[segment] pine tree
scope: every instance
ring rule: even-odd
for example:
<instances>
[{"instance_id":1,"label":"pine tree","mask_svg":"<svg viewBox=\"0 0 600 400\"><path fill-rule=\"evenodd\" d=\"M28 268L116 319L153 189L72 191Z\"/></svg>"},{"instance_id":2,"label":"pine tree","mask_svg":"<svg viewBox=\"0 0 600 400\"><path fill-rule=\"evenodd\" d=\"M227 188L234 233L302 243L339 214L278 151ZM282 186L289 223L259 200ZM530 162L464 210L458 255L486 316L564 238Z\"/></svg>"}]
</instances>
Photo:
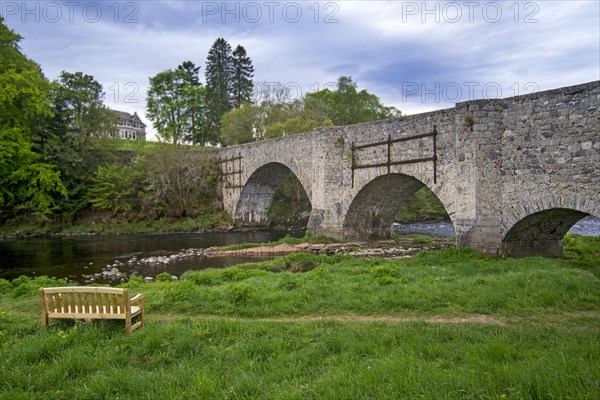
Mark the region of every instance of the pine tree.
<instances>
[{"instance_id":1,"label":"pine tree","mask_svg":"<svg viewBox=\"0 0 600 400\"><path fill-rule=\"evenodd\" d=\"M208 130L211 142L216 143L220 135L220 119L223 114L232 109L231 96L234 70L231 46L222 38L218 38L213 44L208 54L205 73L206 81L206 92L208 112Z\"/></svg>"},{"instance_id":2,"label":"pine tree","mask_svg":"<svg viewBox=\"0 0 600 400\"><path fill-rule=\"evenodd\" d=\"M251 59L247 55L245 48L239 44L233 52L233 65L234 73L232 87L232 104L234 108L240 107L243 104L251 102L253 87L252 79L254 70Z\"/></svg>"},{"instance_id":3,"label":"pine tree","mask_svg":"<svg viewBox=\"0 0 600 400\"><path fill-rule=\"evenodd\" d=\"M196 67L192 61L185 61L177 67L177 69L185 72L188 76L188 82L194 85L200 86L201 84L199 78L199 73L200 67Z\"/></svg>"}]
</instances>

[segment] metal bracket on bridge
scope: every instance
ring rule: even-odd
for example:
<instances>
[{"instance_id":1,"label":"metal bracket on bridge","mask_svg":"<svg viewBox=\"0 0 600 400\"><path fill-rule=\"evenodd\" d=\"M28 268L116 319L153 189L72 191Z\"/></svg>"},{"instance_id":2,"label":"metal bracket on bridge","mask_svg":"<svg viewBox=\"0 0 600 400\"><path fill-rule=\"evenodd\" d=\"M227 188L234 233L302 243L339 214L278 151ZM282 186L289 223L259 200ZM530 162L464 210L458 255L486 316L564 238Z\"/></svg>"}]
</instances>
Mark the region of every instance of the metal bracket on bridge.
<instances>
[{"instance_id":1,"label":"metal bracket on bridge","mask_svg":"<svg viewBox=\"0 0 600 400\"><path fill-rule=\"evenodd\" d=\"M376 168L381 167L387 167L387 173L390 174L390 167L393 165L399 165L433 161L433 183L437 184L437 128L434 124L433 131L429 133L404 137L395 139L391 139L391 135L388 135L387 141L383 141L360 145L356 145L352 142L351 147L352 161L351 159L352 182L352 189L354 186L354 171L357 169ZM429 157L396 161L392 161L391 144L418 139L432 137L433 141L433 155ZM355 152L358 150L383 145L387 145L387 161L382 163L359 165L356 164Z\"/></svg>"}]
</instances>

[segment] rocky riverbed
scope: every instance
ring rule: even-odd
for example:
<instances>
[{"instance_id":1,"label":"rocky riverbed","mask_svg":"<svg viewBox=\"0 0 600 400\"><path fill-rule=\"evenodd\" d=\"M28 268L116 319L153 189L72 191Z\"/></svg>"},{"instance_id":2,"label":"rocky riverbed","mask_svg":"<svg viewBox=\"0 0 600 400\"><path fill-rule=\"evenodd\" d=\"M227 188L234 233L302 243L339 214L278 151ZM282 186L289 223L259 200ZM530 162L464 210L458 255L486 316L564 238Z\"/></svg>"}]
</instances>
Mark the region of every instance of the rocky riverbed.
<instances>
[{"instance_id":1,"label":"rocky riverbed","mask_svg":"<svg viewBox=\"0 0 600 400\"><path fill-rule=\"evenodd\" d=\"M178 252L141 258L134 256L126 260L117 260L105 266L100 273L82 275L84 283L89 284L101 281L107 281L114 284L124 282L132 276L141 276L137 267L154 266L156 270L161 270L162 265L165 271L169 264L184 260L231 256L254 257L258 260L266 257L270 259L279 256L300 252L331 255L340 254L347 254L358 257L370 258L379 257L387 258L398 257L409 257L423 250L433 250L453 244L453 240L440 238L426 242L406 238L401 241L392 241L340 243L319 244L303 243L296 245L283 244L273 245L265 245L240 249L230 249L219 247L182 249ZM145 281L154 281L154 276L144 276ZM177 275L172 275L172 279L178 279Z\"/></svg>"}]
</instances>

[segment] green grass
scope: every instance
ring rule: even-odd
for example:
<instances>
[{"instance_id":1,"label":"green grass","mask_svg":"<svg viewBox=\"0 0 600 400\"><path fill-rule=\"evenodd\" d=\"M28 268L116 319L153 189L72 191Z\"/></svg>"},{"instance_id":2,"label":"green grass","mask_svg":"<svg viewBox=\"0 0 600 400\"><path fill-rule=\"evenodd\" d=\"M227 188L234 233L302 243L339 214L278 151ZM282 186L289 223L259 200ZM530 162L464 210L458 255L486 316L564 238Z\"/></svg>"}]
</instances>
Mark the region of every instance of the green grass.
<instances>
[{"instance_id":1,"label":"green grass","mask_svg":"<svg viewBox=\"0 0 600 400\"><path fill-rule=\"evenodd\" d=\"M122 321L57 321L46 330L40 328L37 286L65 285L47 278L20 278L12 282L0 280L0 399L270 399L597 399L600 392L600 281L596 274L600 263L582 265L576 260L552 260L536 257L517 260L483 257L467 249L450 248L405 259L355 259L349 256L321 256L297 253L265 262L187 273L179 280L148 284L138 277L125 284L133 293L144 292L148 324L128 337L124 334ZM441 315L449 323L435 323Z\"/></svg>"},{"instance_id":2,"label":"green grass","mask_svg":"<svg viewBox=\"0 0 600 400\"><path fill-rule=\"evenodd\" d=\"M574 264L582 268L590 270L591 272L595 273L596 277L600 278L600 269L596 267L600 264L600 237L585 236L573 234L565 236L564 241L564 257L574 262Z\"/></svg>"}]
</instances>

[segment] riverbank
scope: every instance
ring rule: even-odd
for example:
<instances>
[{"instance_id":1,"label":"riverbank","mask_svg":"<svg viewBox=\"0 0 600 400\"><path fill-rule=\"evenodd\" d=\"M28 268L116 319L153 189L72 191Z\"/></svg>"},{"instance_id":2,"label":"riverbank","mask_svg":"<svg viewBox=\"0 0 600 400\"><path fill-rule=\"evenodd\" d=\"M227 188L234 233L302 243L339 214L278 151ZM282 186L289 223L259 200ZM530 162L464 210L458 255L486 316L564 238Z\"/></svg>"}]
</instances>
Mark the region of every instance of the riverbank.
<instances>
[{"instance_id":1,"label":"riverbank","mask_svg":"<svg viewBox=\"0 0 600 400\"><path fill-rule=\"evenodd\" d=\"M600 286L598 264L584 268L577 262L536 257L517 260L482 256L469 250L452 247L433 252L422 252L410 258L358 258L347 255L294 254L259 263L249 263L225 269L190 272L177 281L163 280L151 284L137 277L122 286L145 295L147 325L126 337L122 321L54 321L47 330L40 327L37 287L65 284L45 278L0 281L0 371L0 398L187 398L310 399L333 398L484 398L507 399L550 398L596 398L600 376L600 344L597 339L600 322Z\"/></svg>"},{"instance_id":2,"label":"riverbank","mask_svg":"<svg viewBox=\"0 0 600 400\"><path fill-rule=\"evenodd\" d=\"M201 266L206 264L208 260L220 259L225 260L238 260L233 265L247 262L272 260L279 256L326 255L347 255L360 258L371 258L378 257L387 258L410 257L421 251L437 250L454 245L454 239L435 237L428 237L421 235L406 235L398 236L393 240L370 242L349 242L341 243L327 237L313 237L308 235L303 237L294 237L286 236L278 240L268 243L245 243L226 246L219 246L204 248L189 248L164 254L141 257L135 255L125 259L119 258L108 264L100 271L96 273L83 273L80 279L76 279L86 284L90 284L98 282L116 284L124 282L132 276L142 276L146 281L153 282L160 274L169 276L173 279L179 279L179 275L174 275L175 266L183 262L192 265ZM200 266L193 269L202 269Z\"/></svg>"},{"instance_id":3,"label":"riverbank","mask_svg":"<svg viewBox=\"0 0 600 400\"><path fill-rule=\"evenodd\" d=\"M193 218L167 218L151 220L140 220L128 221L106 218L87 218L73 225L63 225L55 223L44 223L10 222L0 226L0 237L27 237L60 236L90 235L103 234L129 234L152 233L195 232L213 231L218 232L232 230L232 223L227 213L226 212L207 214Z\"/></svg>"}]
</instances>

